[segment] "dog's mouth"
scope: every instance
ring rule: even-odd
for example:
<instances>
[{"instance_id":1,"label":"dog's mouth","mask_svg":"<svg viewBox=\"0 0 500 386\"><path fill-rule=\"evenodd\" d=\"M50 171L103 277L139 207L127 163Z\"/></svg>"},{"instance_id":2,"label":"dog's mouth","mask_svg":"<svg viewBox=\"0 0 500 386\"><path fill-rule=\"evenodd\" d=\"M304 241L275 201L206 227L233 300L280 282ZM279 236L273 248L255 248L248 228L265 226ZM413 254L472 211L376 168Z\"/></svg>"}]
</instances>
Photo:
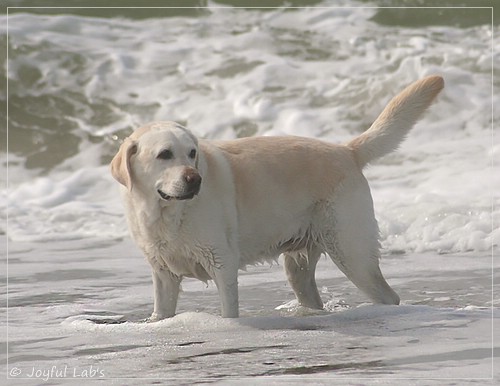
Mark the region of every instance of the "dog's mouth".
<instances>
[{"instance_id":1,"label":"dog's mouth","mask_svg":"<svg viewBox=\"0 0 500 386\"><path fill-rule=\"evenodd\" d=\"M166 201L179 200L188 200L194 198L199 192L199 187L197 187L197 188L183 195L177 196L173 196L169 195L162 191L163 190L158 189L157 192L162 199Z\"/></svg>"}]
</instances>

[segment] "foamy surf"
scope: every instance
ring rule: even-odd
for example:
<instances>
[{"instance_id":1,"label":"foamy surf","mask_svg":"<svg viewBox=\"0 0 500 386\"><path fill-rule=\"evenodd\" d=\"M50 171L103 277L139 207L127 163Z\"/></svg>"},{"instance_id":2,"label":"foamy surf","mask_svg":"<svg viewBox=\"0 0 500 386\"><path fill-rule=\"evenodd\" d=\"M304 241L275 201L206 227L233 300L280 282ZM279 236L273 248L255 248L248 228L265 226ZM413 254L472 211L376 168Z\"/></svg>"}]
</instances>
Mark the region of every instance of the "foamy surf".
<instances>
[{"instance_id":1,"label":"foamy surf","mask_svg":"<svg viewBox=\"0 0 500 386\"><path fill-rule=\"evenodd\" d=\"M494 188L500 181L491 162L499 147L491 141L491 63L486 59L492 42L487 26L460 28L432 26L421 29L385 27L369 21L377 11L366 8L307 9L291 11L273 10L263 13L256 10L215 9L200 18L149 19L145 29L141 20L113 19L92 19L66 15L42 16L15 14L9 17L10 54L9 63L11 108L15 107L18 100L32 106L33 119L44 119L44 114L54 115L57 122L41 132L27 125L28 140L42 145L17 144L15 126L11 127L10 189L1 193L0 198L10 209L9 236L12 240L38 241L84 237L123 237L128 233L123 225L121 206L116 203L117 190L103 165L111 158L120 141L131 129L151 120L178 120L203 137L222 139L251 135L300 135L317 137L334 142L346 142L368 127L389 99L412 81L434 73L444 76L447 88L421 123L410 133L400 152L383 158L368 170L384 248L389 252L438 250L442 252L486 251L499 242L499 228L490 226L499 216ZM50 59L37 47L46 44ZM28 70L35 75L23 77Z\"/></svg>"}]
</instances>

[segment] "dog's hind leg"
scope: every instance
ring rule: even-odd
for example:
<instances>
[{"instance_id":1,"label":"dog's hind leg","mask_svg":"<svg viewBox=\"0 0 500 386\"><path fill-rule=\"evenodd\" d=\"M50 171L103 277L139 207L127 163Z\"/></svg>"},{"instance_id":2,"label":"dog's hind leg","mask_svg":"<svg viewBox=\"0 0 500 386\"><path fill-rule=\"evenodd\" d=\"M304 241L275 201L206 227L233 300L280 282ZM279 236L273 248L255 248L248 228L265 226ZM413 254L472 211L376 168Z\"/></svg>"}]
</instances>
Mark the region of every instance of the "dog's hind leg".
<instances>
[{"instance_id":1,"label":"dog's hind leg","mask_svg":"<svg viewBox=\"0 0 500 386\"><path fill-rule=\"evenodd\" d=\"M380 249L378 226L374 214L372 201L368 184L364 176L358 175L346 182L336 193L332 206L329 210L331 215L332 228L323 237L324 249L342 272L363 292L375 303L390 304L399 304L400 299L385 280L379 268Z\"/></svg>"},{"instance_id":2,"label":"dog's hind leg","mask_svg":"<svg viewBox=\"0 0 500 386\"><path fill-rule=\"evenodd\" d=\"M323 303L319 294L318 291L315 279L315 271L321 252L318 248L314 247L308 249L307 254L303 251L290 252L284 253L284 265L288 280L293 290L300 305L315 309L323 309Z\"/></svg>"}]
</instances>

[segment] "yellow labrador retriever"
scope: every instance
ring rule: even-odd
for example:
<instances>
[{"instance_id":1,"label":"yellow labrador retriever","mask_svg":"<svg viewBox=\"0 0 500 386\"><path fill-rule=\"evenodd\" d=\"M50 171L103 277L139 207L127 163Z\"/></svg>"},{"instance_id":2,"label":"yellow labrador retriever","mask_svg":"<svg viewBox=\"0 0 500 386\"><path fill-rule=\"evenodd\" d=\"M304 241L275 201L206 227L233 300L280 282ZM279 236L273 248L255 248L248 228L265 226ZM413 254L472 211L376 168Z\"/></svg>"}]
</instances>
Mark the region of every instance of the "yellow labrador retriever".
<instances>
[{"instance_id":1,"label":"yellow labrador retriever","mask_svg":"<svg viewBox=\"0 0 500 386\"><path fill-rule=\"evenodd\" d=\"M379 233L368 183L361 171L365 165L395 149L444 86L443 78L433 75L413 83L392 100L368 130L345 145L336 145L315 139L296 137L256 137L227 141L199 140L185 128L173 122L155 122L138 129L125 140L111 163L112 176L122 185L128 223L134 239L152 266L154 291L154 309L150 321L174 316L182 277L194 277L203 281L214 280L218 289L223 317L238 317L238 270L248 264L274 259L283 254L286 274L300 304L307 307L321 309L323 305L315 281L315 268L321 254L326 253L346 276L375 303L399 304L399 297L386 282L379 268Z\"/></svg>"}]
</instances>

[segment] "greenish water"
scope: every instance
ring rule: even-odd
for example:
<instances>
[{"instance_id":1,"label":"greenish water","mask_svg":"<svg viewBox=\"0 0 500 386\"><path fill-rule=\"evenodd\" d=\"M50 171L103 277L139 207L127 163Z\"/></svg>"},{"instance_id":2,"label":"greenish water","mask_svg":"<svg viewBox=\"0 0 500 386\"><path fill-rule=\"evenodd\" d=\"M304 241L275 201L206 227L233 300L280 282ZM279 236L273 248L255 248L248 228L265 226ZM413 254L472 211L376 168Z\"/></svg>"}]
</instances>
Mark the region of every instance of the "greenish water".
<instances>
[{"instance_id":1,"label":"greenish water","mask_svg":"<svg viewBox=\"0 0 500 386\"><path fill-rule=\"evenodd\" d=\"M469 27L484 24L492 24L492 8L498 7L499 2L494 0L369 0L330 2L314 0L219 0L210 3L216 6L241 7L262 7L262 10L283 7L300 7L329 6L380 7L373 20L383 25L404 26L413 27L431 25L448 25L462 27ZM29 9L9 9L9 14L24 12L43 14L70 14L95 17L121 17L135 19L181 16L200 16L207 12L205 8L209 3L205 0L171 0L167 1L157 0L110 0L105 2L98 0L74 0L64 3L68 8L60 8L44 9L40 7L61 7L63 2L56 0L6 0L6 7L33 7ZM497 17L493 24L498 25L500 19ZM464 9L464 7L477 9Z\"/></svg>"}]
</instances>

